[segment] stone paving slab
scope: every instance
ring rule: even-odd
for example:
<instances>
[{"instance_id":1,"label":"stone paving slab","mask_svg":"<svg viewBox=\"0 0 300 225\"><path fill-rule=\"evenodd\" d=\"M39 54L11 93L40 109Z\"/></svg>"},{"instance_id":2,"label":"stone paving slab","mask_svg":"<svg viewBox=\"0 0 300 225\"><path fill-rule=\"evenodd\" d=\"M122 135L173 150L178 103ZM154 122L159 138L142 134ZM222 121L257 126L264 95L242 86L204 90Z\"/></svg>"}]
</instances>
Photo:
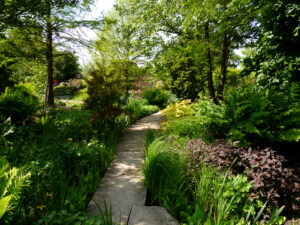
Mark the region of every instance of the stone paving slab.
<instances>
[{"instance_id":1,"label":"stone paving slab","mask_svg":"<svg viewBox=\"0 0 300 225\"><path fill-rule=\"evenodd\" d=\"M114 221L118 223L121 214L121 224L127 224L128 219L132 208L135 205L144 206L146 199L146 189L143 182L142 170L141 168L144 161L144 153L145 135L148 129L158 129L162 116L158 113L157 113L146 117L136 122L134 125L127 129L120 139L117 146L115 158L113 160L88 206L87 211L91 216L100 216L99 211L94 201L98 203L100 207L104 210L104 200L106 201L107 207L112 206L112 211L114 215Z\"/></svg>"},{"instance_id":2,"label":"stone paving slab","mask_svg":"<svg viewBox=\"0 0 300 225\"><path fill-rule=\"evenodd\" d=\"M168 213L165 208L157 206L133 206L128 223L128 225L179 225L179 223L169 214Z\"/></svg>"},{"instance_id":3,"label":"stone paving slab","mask_svg":"<svg viewBox=\"0 0 300 225\"><path fill-rule=\"evenodd\" d=\"M128 219L129 214L133 205L144 205L146 200L146 189L143 183L143 176L129 176L125 175L121 176L109 176L105 176L101 182L101 184L95 193L93 198L100 206L104 211L104 198L108 209L111 204L113 215L113 220L118 223L121 215L121 224L126 224ZM96 216L100 216L99 211L94 201L90 201L87 212L91 215Z\"/></svg>"},{"instance_id":4,"label":"stone paving slab","mask_svg":"<svg viewBox=\"0 0 300 225\"><path fill-rule=\"evenodd\" d=\"M116 155L107 172L109 175L114 176L130 175L135 176L142 176L141 168L143 163L144 163L144 152L140 151L141 152L120 152Z\"/></svg>"}]
</instances>

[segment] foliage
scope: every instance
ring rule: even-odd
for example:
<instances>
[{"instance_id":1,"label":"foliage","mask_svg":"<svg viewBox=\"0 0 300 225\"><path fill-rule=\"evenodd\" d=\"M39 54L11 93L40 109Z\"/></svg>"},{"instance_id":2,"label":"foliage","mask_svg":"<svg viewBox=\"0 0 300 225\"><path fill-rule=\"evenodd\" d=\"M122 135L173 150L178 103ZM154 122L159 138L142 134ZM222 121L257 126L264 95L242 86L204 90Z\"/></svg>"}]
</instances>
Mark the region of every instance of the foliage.
<instances>
[{"instance_id":1,"label":"foliage","mask_svg":"<svg viewBox=\"0 0 300 225\"><path fill-rule=\"evenodd\" d=\"M203 62L201 65L201 61L203 56L197 52L196 54L193 47L192 48L187 40L186 42L181 40L183 46L176 44L171 45L167 49L162 51L162 53L157 56L154 61L155 65L154 69L156 74L163 80L165 81L166 87L174 93L180 98L185 99L190 99L195 100L200 92L204 91L204 80L201 74L203 71Z\"/></svg>"},{"instance_id":2,"label":"foliage","mask_svg":"<svg viewBox=\"0 0 300 225\"><path fill-rule=\"evenodd\" d=\"M1 11L9 13L2 18L1 19L1 28L3 23L7 23L3 26L5 31L10 28L17 27L20 29L25 30L33 26L38 28L39 32L36 34L29 33L29 35L24 34L24 38L28 40L40 39L43 34L42 43L44 47L44 51L45 61L47 65L47 82L45 94L45 103L50 106L54 106L53 85L53 49L54 45L53 40L57 38L59 45L67 44L66 39L68 43L81 42L77 39L73 38L69 31L79 26L94 27L99 23L96 21L80 21L75 19L75 15L76 13L89 10L89 5L93 2L89 0L76 0L40 1L31 1L24 3L20 2L20 7L18 1L16 2L4 1L8 4L1 4ZM13 15L17 13L17 18ZM5 37L5 35L1 35L1 37ZM64 33L64 36L59 34Z\"/></svg>"},{"instance_id":3,"label":"foliage","mask_svg":"<svg viewBox=\"0 0 300 225\"><path fill-rule=\"evenodd\" d=\"M294 171L284 166L285 160L282 156L278 155L271 149L245 149L220 142L218 144L210 145L205 144L201 139L188 141L185 150L189 160L187 165L188 171L192 171L191 175L198 171L198 167L203 163L208 166L212 166L218 170L225 170L230 169L235 174L245 174L252 183L253 185L250 191L248 192L251 199L257 199L268 202L268 206L270 205L277 208L281 205L285 205L286 209L284 210L285 214L290 215L296 214L298 209L299 201L296 199L299 194L299 178L296 176ZM266 216L271 212L265 212Z\"/></svg>"},{"instance_id":4,"label":"foliage","mask_svg":"<svg viewBox=\"0 0 300 225\"><path fill-rule=\"evenodd\" d=\"M62 83L64 84L60 84L53 89L54 95L56 97L69 96L69 97L73 95L71 94L75 94L74 93L76 89L75 90L72 86Z\"/></svg>"},{"instance_id":5,"label":"foliage","mask_svg":"<svg viewBox=\"0 0 300 225\"><path fill-rule=\"evenodd\" d=\"M124 11L115 8L108 12L103 22L96 41L94 45L96 52L94 59L96 61L104 61L108 66L114 70L117 75L122 81L122 86L121 88L124 93L124 99L127 103L129 96L129 92L133 91L135 82L139 76L143 73L141 69L138 65L140 61L141 54L142 48L136 45L138 29L131 24L131 18L129 14Z\"/></svg>"},{"instance_id":6,"label":"foliage","mask_svg":"<svg viewBox=\"0 0 300 225\"><path fill-rule=\"evenodd\" d=\"M0 94L5 91L5 88L9 86L12 86L14 82L11 79L10 74L11 76L11 70L7 67L10 67L5 63L1 63L0 66L0 81L1 79L0 88ZM3 59L1 58L0 58L1 60Z\"/></svg>"},{"instance_id":7,"label":"foliage","mask_svg":"<svg viewBox=\"0 0 300 225\"><path fill-rule=\"evenodd\" d=\"M10 88L6 88L5 92L4 93L0 95L0 111L1 116L6 118L11 117L12 122L14 123L22 121L26 119L37 111L39 105L39 101L38 99L34 94L33 90L31 86L22 84L18 84L13 87Z\"/></svg>"},{"instance_id":8,"label":"foliage","mask_svg":"<svg viewBox=\"0 0 300 225\"><path fill-rule=\"evenodd\" d=\"M30 173L26 173L20 169L15 168L9 168L9 163L4 159L6 158L0 157L0 222L5 223L3 224L8 224L12 221L14 214L13 210L17 207L22 196L23 189L29 186L28 181L30 177Z\"/></svg>"},{"instance_id":9,"label":"foliage","mask_svg":"<svg viewBox=\"0 0 300 225\"><path fill-rule=\"evenodd\" d=\"M275 89L259 90L252 86L245 86L235 90L233 89L227 92L225 99L225 111L224 118L229 121L230 128L227 135L227 138L235 141L240 141L240 145L247 146L250 144L256 144L275 141L298 141L300 137L299 124L300 109L297 92L300 86L294 86L290 87L289 92L280 92L273 90Z\"/></svg>"},{"instance_id":10,"label":"foliage","mask_svg":"<svg viewBox=\"0 0 300 225\"><path fill-rule=\"evenodd\" d=\"M36 89L39 94L43 94L45 90L46 84L46 68L45 61L44 57L41 57L45 50L43 46L42 33L40 29L35 26L33 26L28 29L19 29L15 28L11 29L6 32L6 37L0 40L1 44L0 51L1 59L3 56L3 63L7 65L6 72L8 78L16 83L23 82L27 83L31 83Z\"/></svg>"},{"instance_id":11,"label":"foliage","mask_svg":"<svg viewBox=\"0 0 300 225\"><path fill-rule=\"evenodd\" d=\"M55 225L62 224L71 225L75 224L86 225L113 225L113 219L112 208L107 209L106 202L105 200L104 202L105 210L103 211L99 206L97 202L95 202L95 203L98 208L101 217L96 216L90 217L89 217L87 213L83 212L78 212L76 213L72 212L68 212L67 210L53 211L48 212L44 217L37 222L37 224L57 224Z\"/></svg>"},{"instance_id":12,"label":"foliage","mask_svg":"<svg viewBox=\"0 0 300 225\"><path fill-rule=\"evenodd\" d=\"M180 98L196 99L200 92L209 94L212 99L215 95L215 88L217 80L213 80L212 73L216 72L220 73L221 88L218 88L218 94L222 95L223 88L226 83L227 71L235 59L234 57L233 50L247 44L257 37L257 22L258 12L261 7L266 4L265 1L256 0L255 4L249 0L231 0L225 1L221 0L211 1L206 0L196 1L165 1L149 0L145 1L133 0L126 0L117 3L116 8L125 11L130 16L129 25L138 30L137 37L139 44L147 57L151 60L151 64L156 74L164 81L168 88Z\"/></svg>"},{"instance_id":13,"label":"foliage","mask_svg":"<svg viewBox=\"0 0 300 225\"><path fill-rule=\"evenodd\" d=\"M180 212L186 210L188 207L187 187L185 183L183 174L181 170L183 166L183 162L182 158L178 152L170 150L171 145L163 139L156 139L148 146L147 151L147 155L144 167L143 172L145 176L145 184L151 197L151 204L155 203L163 206L170 212L174 215L180 216Z\"/></svg>"},{"instance_id":14,"label":"foliage","mask_svg":"<svg viewBox=\"0 0 300 225\"><path fill-rule=\"evenodd\" d=\"M74 93L84 88L85 88L85 84L83 80L79 79L71 79L66 82L60 82L58 86L54 87L54 95L57 96L70 96L74 95Z\"/></svg>"},{"instance_id":15,"label":"foliage","mask_svg":"<svg viewBox=\"0 0 300 225\"><path fill-rule=\"evenodd\" d=\"M283 1L281 0L273 0L266 3L260 11L261 15L258 19L261 31L259 39L249 55L243 60L245 66L242 75L249 75L253 73L257 79L252 92L249 87L238 91L240 98L235 98L240 102L233 107L243 106L240 113L246 115L247 119L242 119L241 126L235 128L230 132L230 136L236 140L244 138L248 143L257 138L262 142L261 139L265 139L269 142L285 141L290 142L298 142L300 137L299 124L300 113L299 110L299 80L298 76L299 72L299 53L296 49L300 47L299 36L299 4L294 0ZM238 94L230 93L228 99L233 102L233 96ZM229 107L232 112L233 108L231 104ZM250 102L245 99L250 97ZM259 109L255 109L255 104ZM250 112L245 112L248 108ZM242 101L243 94L245 97Z\"/></svg>"},{"instance_id":16,"label":"foliage","mask_svg":"<svg viewBox=\"0 0 300 225\"><path fill-rule=\"evenodd\" d=\"M87 219L87 215L85 213L79 212L75 213L73 212L69 212L66 210L62 210L60 211L51 211L47 213L46 214L44 217L39 220L37 224L41 224L50 225L50 224L61 225L66 224L64 225L79 224L83 224L87 225L90 224L97 225L101 225L100 220L97 216L97 220L96 218Z\"/></svg>"},{"instance_id":17,"label":"foliage","mask_svg":"<svg viewBox=\"0 0 300 225\"><path fill-rule=\"evenodd\" d=\"M270 143L287 141L296 143L299 139L299 124L300 108L298 99L299 86L294 84L285 92L272 89L268 89L264 91L250 85L240 87L236 89L229 89L226 93L224 102L216 105L206 97L202 96L196 102L191 104L186 100L182 102L169 105L163 112L166 116L167 122L162 124L162 127L166 128L167 132L176 134L180 136L188 136L194 138L200 138L209 142L217 138L226 138L227 140L238 141L240 146L259 145L265 145Z\"/></svg>"},{"instance_id":18,"label":"foliage","mask_svg":"<svg viewBox=\"0 0 300 225\"><path fill-rule=\"evenodd\" d=\"M3 131L5 135L5 145L0 145L0 155L5 156L12 166L22 168L31 173L30 182L30 187L26 188L23 193L18 205L13 211L14 215L12 219L12 224L32 224L42 217L46 215L44 222L52 216L53 219L61 220L65 222L75 220L82 220L81 212L85 209L90 197L98 186L101 177L112 160L117 139L129 122L126 116L117 117L114 122L108 123L96 119L89 122L92 112L75 110L69 111L58 110L53 112L54 114L43 114L36 118L36 123L29 125L12 128L14 132L9 132L9 123ZM66 214L59 210L66 210ZM53 211L56 212L54 216Z\"/></svg>"},{"instance_id":19,"label":"foliage","mask_svg":"<svg viewBox=\"0 0 300 225\"><path fill-rule=\"evenodd\" d=\"M219 105L214 104L212 100L207 97L203 96L198 96L200 97L192 106L195 111L195 119L199 125L200 125L205 128L208 132L212 132L211 136L213 140L214 139L218 138L222 138L226 132L228 128L228 122L226 118L224 120L224 112L226 108L221 102Z\"/></svg>"},{"instance_id":20,"label":"foliage","mask_svg":"<svg viewBox=\"0 0 300 225\"><path fill-rule=\"evenodd\" d=\"M191 100L182 100L184 101L174 103L167 106L162 112L165 116L167 120L173 120L177 118L181 118L187 116L193 115L194 114L194 110L192 108L191 104Z\"/></svg>"},{"instance_id":21,"label":"foliage","mask_svg":"<svg viewBox=\"0 0 300 225\"><path fill-rule=\"evenodd\" d=\"M224 172L220 172L216 169L209 166L203 166L201 163L196 166L198 166L198 175L199 177L196 182L194 197L195 205L195 210L192 216L188 217L189 224L206 224L204 223L213 224L242 224L246 218L245 213L251 204L248 200L248 194L252 184L248 182L246 177L242 175L230 176L225 175Z\"/></svg>"},{"instance_id":22,"label":"foliage","mask_svg":"<svg viewBox=\"0 0 300 225\"><path fill-rule=\"evenodd\" d=\"M278 0L273 0L264 5L261 11L261 16L259 20L262 29L259 41L257 43L252 54L244 60L245 67L244 74L248 74L252 72L255 72L259 86L263 88L274 86L280 89L286 89L294 82L299 82L297 75L299 72L299 53L296 49L300 48L299 33L300 28L299 21L299 3L295 0L290 0L286 1Z\"/></svg>"},{"instance_id":23,"label":"foliage","mask_svg":"<svg viewBox=\"0 0 300 225\"><path fill-rule=\"evenodd\" d=\"M81 73L78 62L78 57L75 56L74 53L66 51L64 52L58 52L59 56L55 57L54 64L54 79L60 81L66 81L70 79L75 78Z\"/></svg>"},{"instance_id":24,"label":"foliage","mask_svg":"<svg viewBox=\"0 0 300 225\"><path fill-rule=\"evenodd\" d=\"M9 135L14 132L15 126L11 123L11 119L10 117L5 120L5 119L0 117L0 121L4 121L0 123L0 146L8 146L10 143L9 139Z\"/></svg>"},{"instance_id":25,"label":"foliage","mask_svg":"<svg viewBox=\"0 0 300 225\"><path fill-rule=\"evenodd\" d=\"M86 80L87 86L87 91L88 97L85 101L86 108L97 109L95 110L101 111L108 107L111 107L118 103L123 93L122 86L122 82L123 82L115 71L115 70L107 68L104 64L97 63L94 68L91 69L90 73L91 77Z\"/></svg>"},{"instance_id":26,"label":"foliage","mask_svg":"<svg viewBox=\"0 0 300 225\"><path fill-rule=\"evenodd\" d=\"M165 108L169 102L170 94L163 90L155 89L148 89L144 91L143 90L142 94L141 94L143 98L147 100L150 105L155 105L162 109L163 108Z\"/></svg>"},{"instance_id":27,"label":"foliage","mask_svg":"<svg viewBox=\"0 0 300 225\"><path fill-rule=\"evenodd\" d=\"M196 102L192 104L189 100L185 100L179 103L176 103L168 106L163 112L166 116L167 122L163 123L161 127L165 128L167 133L182 136L187 136L193 138L197 137L209 142L217 138L222 138L227 130L227 122L224 118L224 106L214 104L211 100L203 96Z\"/></svg>"},{"instance_id":28,"label":"foliage","mask_svg":"<svg viewBox=\"0 0 300 225\"><path fill-rule=\"evenodd\" d=\"M134 121L141 118L156 112L160 110L159 109L156 105L148 105L146 100L144 99L137 99L131 98L127 104L125 105L124 109L128 111L131 115L131 117L133 120Z\"/></svg>"},{"instance_id":29,"label":"foliage","mask_svg":"<svg viewBox=\"0 0 300 225\"><path fill-rule=\"evenodd\" d=\"M185 145L186 139L168 138L161 136L148 145L144 171L145 177L145 184L148 189L151 199L150 203L158 204L164 206L167 210L184 224L212 224L216 225L225 224L248 224L249 221L255 224L258 219L261 219L262 212L265 206L259 204L254 201L251 202L248 197L252 189L252 185L248 180L246 176L241 174L233 175L226 169L221 170L215 167L206 160L206 154L214 154L210 152L215 146L206 146L203 142L189 141ZM277 218L280 222L277 224L283 224L285 217L277 217L282 209L275 211L268 224L276 224ZM208 151L202 152L202 146ZM256 214L256 210L261 208L260 212Z\"/></svg>"}]
</instances>

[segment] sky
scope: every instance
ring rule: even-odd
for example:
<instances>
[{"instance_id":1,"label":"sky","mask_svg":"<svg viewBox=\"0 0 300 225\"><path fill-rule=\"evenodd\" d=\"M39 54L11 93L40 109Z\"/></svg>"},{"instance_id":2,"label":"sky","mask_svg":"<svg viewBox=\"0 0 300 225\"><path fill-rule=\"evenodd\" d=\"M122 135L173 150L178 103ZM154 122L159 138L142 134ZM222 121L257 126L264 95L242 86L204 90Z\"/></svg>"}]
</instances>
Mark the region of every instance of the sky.
<instances>
[{"instance_id":1,"label":"sky","mask_svg":"<svg viewBox=\"0 0 300 225\"><path fill-rule=\"evenodd\" d=\"M97 16L99 13L99 11L106 11L111 9L115 1L113 0L97 0L95 5L97 6L95 7L94 8L94 9L92 13Z\"/></svg>"},{"instance_id":2,"label":"sky","mask_svg":"<svg viewBox=\"0 0 300 225\"><path fill-rule=\"evenodd\" d=\"M101 17L102 14L113 8L114 0L96 0L94 4L95 5L91 7L91 12L83 19L95 19ZM90 58L87 48L82 47L78 47L75 49L76 53L76 54L79 58L79 62L82 66L87 64L89 62ZM96 31L95 31L88 29L81 29L80 31L82 36L86 39L91 40L95 40L96 36Z\"/></svg>"}]
</instances>

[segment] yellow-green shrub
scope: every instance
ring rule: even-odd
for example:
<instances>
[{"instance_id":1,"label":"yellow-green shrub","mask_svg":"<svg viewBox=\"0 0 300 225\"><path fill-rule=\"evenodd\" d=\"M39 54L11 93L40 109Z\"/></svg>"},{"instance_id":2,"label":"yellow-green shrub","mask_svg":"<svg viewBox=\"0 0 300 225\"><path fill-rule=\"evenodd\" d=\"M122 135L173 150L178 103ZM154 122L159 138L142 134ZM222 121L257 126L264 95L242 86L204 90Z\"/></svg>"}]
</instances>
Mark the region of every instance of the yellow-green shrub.
<instances>
[{"instance_id":1,"label":"yellow-green shrub","mask_svg":"<svg viewBox=\"0 0 300 225\"><path fill-rule=\"evenodd\" d=\"M180 102L177 102L168 106L168 107L163 110L162 111L162 112L165 116L167 120L172 120L187 116L193 115L195 111L194 111L192 107L191 100L187 99Z\"/></svg>"}]
</instances>

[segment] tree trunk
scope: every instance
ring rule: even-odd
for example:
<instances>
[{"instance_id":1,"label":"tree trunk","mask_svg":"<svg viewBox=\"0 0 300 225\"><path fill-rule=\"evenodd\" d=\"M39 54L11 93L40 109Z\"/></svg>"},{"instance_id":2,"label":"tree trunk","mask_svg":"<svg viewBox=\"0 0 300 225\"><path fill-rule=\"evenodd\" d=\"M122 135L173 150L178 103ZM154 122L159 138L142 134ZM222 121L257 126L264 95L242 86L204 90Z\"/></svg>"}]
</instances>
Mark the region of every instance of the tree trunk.
<instances>
[{"instance_id":1,"label":"tree trunk","mask_svg":"<svg viewBox=\"0 0 300 225\"><path fill-rule=\"evenodd\" d=\"M222 46L221 63L221 69L219 77L218 97L219 99L223 99L223 93L226 80L227 76L227 71L229 56L229 42L227 32L224 32L222 40Z\"/></svg>"},{"instance_id":2,"label":"tree trunk","mask_svg":"<svg viewBox=\"0 0 300 225\"><path fill-rule=\"evenodd\" d=\"M48 106L54 106L54 102L53 85L53 40L52 36L53 34L51 16L51 4L49 0L48 2L48 8L46 26L46 51L47 71L47 82L45 94L45 104Z\"/></svg>"},{"instance_id":3,"label":"tree trunk","mask_svg":"<svg viewBox=\"0 0 300 225\"><path fill-rule=\"evenodd\" d=\"M211 97L216 104L218 104L218 102L216 98L215 93L213 82L213 73L212 68L211 51L209 45L209 25L207 21L204 26L205 30L205 38L207 46L206 51L206 59L208 67L207 73L208 87L210 97Z\"/></svg>"}]
</instances>

